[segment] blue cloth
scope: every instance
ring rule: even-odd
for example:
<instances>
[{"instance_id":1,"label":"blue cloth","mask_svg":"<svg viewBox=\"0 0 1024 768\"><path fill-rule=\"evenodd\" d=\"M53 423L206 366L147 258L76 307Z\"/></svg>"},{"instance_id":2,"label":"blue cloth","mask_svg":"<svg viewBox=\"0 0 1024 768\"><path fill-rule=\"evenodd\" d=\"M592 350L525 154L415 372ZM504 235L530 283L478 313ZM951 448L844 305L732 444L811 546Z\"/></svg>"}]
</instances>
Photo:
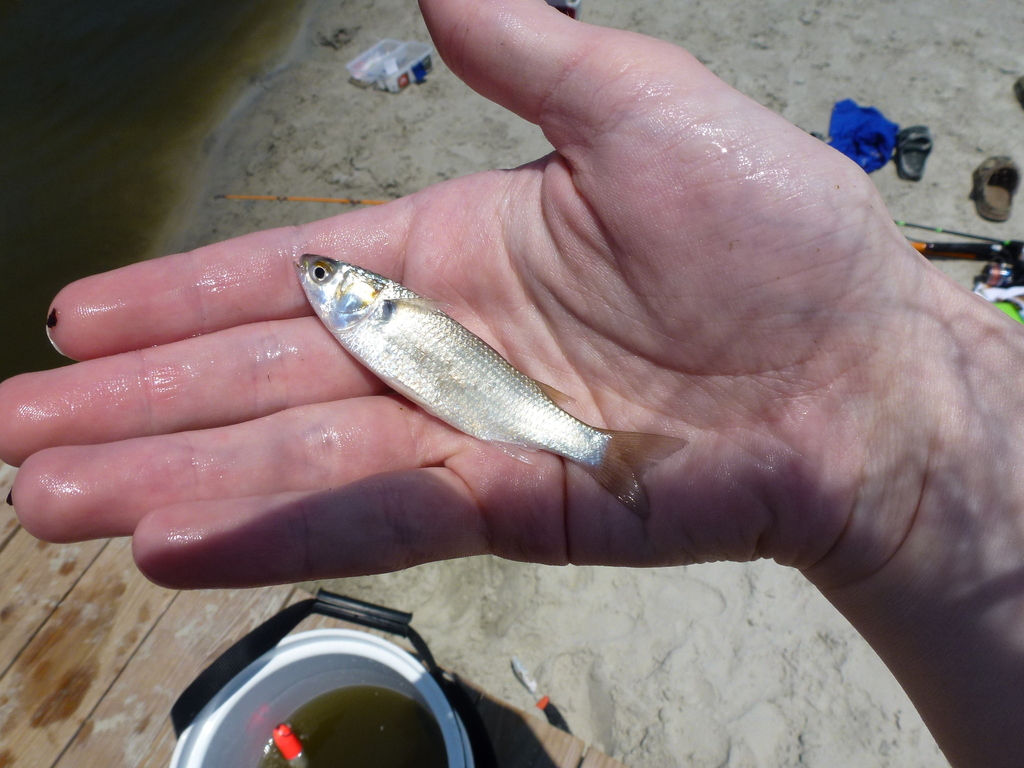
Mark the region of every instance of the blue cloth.
<instances>
[{"instance_id":1,"label":"blue cloth","mask_svg":"<svg viewBox=\"0 0 1024 768\"><path fill-rule=\"evenodd\" d=\"M860 107L851 98L835 103L832 112L829 131L830 137L830 145L859 164L868 174L887 164L893 154L899 126L885 118L880 111L872 107Z\"/></svg>"}]
</instances>

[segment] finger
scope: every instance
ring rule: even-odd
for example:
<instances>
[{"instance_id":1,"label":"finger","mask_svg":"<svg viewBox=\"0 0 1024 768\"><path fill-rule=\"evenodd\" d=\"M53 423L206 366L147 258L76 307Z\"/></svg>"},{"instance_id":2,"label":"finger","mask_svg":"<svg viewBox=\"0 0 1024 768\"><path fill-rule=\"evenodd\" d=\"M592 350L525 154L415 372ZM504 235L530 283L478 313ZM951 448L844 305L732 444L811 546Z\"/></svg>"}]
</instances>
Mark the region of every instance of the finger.
<instances>
[{"instance_id":1,"label":"finger","mask_svg":"<svg viewBox=\"0 0 1024 768\"><path fill-rule=\"evenodd\" d=\"M198 503L159 510L144 518L134 533L133 550L140 569L157 583L178 588L248 586L392 571L429 561L487 553L524 555L539 562L565 563L565 554L560 499L551 497L550 479L538 482L536 474L519 467L511 473L518 481L497 483L509 496L504 501L469 485L459 474L449 468L431 468L374 476L337 491ZM523 474L533 479L524 483Z\"/></svg>"},{"instance_id":2,"label":"finger","mask_svg":"<svg viewBox=\"0 0 1024 768\"><path fill-rule=\"evenodd\" d=\"M166 343L250 322L294 317L311 313L291 264L304 252L318 252L370 265L396 258L402 247L405 202L397 201L390 205L364 209L299 227L264 231L218 243L190 252L134 264L72 283L58 293L51 305L48 333L57 350L74 359L83 360Z\"/></svg>"},{"instance_id":3,"label":"finger","mask_svg":"<svg viewBox=\"0 0 1024 768\"><path fill-rule=\"evenodd\" d=\"M651 95L651 72L671 72L679 80L689 79L692 86L713 86L719 82L698 61L677 46L626 32L588 25L568 18L540 0L419 0L422 11L438 51L450 68L477 92L541 126L556 148L563 150L563 143L576 143L582 136L603 131L626 104ZM657 62L656 69L637 65L646 58Z\"/></svg>"},{"instance_id":4,"label":"finger","mask_svg":"<svg viewBox=\"0 0 1024 768\"><path fill-rule=\"evenodd\" d=\"M35 451L56 445L93 444L246 421L297 405L363 395L384 390L380 381L345 353L317 319L311 317L247 325L159 347L92 360L56 370L27 374L0 383L0 421L4 426L2 461L17 465Z\"/></svg>"},{"instance_id":5,"label":"finger","mask_svg":"<svg viewBox=\"0 0 1024 768\"><path fill-rule=\"evenodd\" d=\"M103 446L61 447L34 454L19 471L16 490L19 515L26 529L43 540L63 542L130 534L149 511L179 503L315 490L342 486L376 473L437 465L458 451L481 445L394 397L369 397L292 409L261 419L230 427L124 441Z\"/></svg>"}]
</instances>

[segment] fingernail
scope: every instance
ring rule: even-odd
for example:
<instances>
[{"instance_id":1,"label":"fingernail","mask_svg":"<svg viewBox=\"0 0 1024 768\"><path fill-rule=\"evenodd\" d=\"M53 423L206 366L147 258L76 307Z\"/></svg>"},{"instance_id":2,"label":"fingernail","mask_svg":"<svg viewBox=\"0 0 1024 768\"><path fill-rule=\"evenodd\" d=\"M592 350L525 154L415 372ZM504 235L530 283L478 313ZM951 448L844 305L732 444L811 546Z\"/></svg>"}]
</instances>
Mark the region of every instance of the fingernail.
<instances>
[{"instance_id":1,"label":"fingernail","mask_svg":"<svg viewBox=\"0 0 1024 768\"><path fill-rule=\"evenodd\" d=\"M55 342L51 334L51 330L57 325L57 310L52 308L47 318L46 325L46 331L48 339L56 351L63 356L67 357Z\"/></svg>"}]
</instances>

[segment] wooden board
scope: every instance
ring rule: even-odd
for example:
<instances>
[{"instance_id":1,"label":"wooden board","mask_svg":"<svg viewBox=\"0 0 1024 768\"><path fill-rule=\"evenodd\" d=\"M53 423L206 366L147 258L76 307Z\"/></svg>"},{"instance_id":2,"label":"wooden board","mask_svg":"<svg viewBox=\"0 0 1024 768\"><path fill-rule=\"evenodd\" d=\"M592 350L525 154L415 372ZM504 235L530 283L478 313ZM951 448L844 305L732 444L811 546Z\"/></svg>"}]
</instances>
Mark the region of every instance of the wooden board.
<instances>
[{"instance_id":1,"label":"wooden board","mask_svg":"<svg viewBox=\"0 0 1024 768\"><path fill-rule=\"evenodd\" d=\"M55 762L95 706L100 701L168 605L174 593L151 584L139 575L132 560L129 540L113 540L104 549L0 680L0 731L3 735L3 745L0 749L0 765L49 766Z\"/></svg>"},{"instance_id":2,"label":"wooden board","mask_svg":"<svg viewBox=\"0 0 1024 768\"><path fill-rule=\"evenodd\" d=\"M616 760L593 748L588 748L583 760L578 768L627 768L624 764Z\"/></svg>"},{"instance_id":3,"label":"wooden board","mask_svg":"<svg viewBox=\"0 0 1024 768\"><path fill-rule=\"evenodd\" d=\"M90 715L58 763L56 768L78 768L82 766L101 766L107 768L167 768L176 742L169 716L171 707L180 694L209 663L250 630L280 610L296 591L294 587L286 585L247 590L209 590L176 593L173 601L105 697Z\"/></svg>"},{"instance_id":4,"label":"wooden board","mask_svg":"<svg viewBox=\"0 0 1024 768\"><path fill-rule=\"evenodd\" d=\"M0 550L1 552L19 528L19 524L13 508L5 503L0 503Z\"/></svg>"},{"instance_id":5,"label":"wooden board","mask_svg":"<svg viewBox=\"0 0 1024 768\"><path fill-rule=\"evenodd\" d=\"M18 523L14 508L6 503L6 499L11 488L17 470L0 461L0 551L6 545L18 527Z\"/></svg>"},{"instance_id":6,"label":"wooden board","mask_svg":"<svg viewBox=\"0 0 1024 768\"><path fill-rule=\"evenodd\" d=\"M55 545L37 540L20 527L4 549L0 558L0 680L8 670L15 659L50 616L104 547L107 541L94 541L77 544Z\"/></svg>"}]
</instances>

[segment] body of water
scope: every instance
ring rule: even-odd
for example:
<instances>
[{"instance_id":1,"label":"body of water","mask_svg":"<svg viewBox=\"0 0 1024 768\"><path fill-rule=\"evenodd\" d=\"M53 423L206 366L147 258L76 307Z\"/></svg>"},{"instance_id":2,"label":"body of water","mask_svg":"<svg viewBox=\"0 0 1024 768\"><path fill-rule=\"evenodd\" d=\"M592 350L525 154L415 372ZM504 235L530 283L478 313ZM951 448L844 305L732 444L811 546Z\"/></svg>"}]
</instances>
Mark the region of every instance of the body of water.
<instances>
[{"instance_id":1,"label":"body of water","mask_svg":"<svg viewBox=\"0 0 1024 768\"><path fill-rule=\"evenodd\" d=\"M0 0L0 378L68 362L52 349L45 336L45 319L52 296L64 285L80 277L157 255L168 214L186 191L190 177L200 168L202 142L248 83L275 63L298 29L302 0Z\"/></svg>"}]
</instances>

